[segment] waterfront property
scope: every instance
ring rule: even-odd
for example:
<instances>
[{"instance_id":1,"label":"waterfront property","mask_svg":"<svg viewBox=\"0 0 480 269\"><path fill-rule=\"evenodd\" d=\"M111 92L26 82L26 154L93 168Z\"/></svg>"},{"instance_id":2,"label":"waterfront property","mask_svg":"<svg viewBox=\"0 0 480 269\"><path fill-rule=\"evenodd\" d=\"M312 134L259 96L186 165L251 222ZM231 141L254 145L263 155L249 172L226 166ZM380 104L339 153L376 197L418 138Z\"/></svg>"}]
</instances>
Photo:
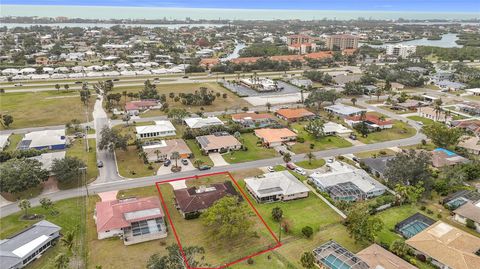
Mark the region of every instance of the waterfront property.
<instances>
[{"instance_id":1,"label":"waterfront property","mask_svg":"<svg viewBox=\"0 0 480 269\"><path fill-rule=\"evenodd\" d=\"M288 171L281 171L277 172L266 173L260 176L245 179L245 182L247 190L256 201L260 203L267 202L286 201L304 198L308 197L309 189Z\"/></svg>"},{"instance_id":2,"label":"waterfront property","mask_svg":"<svg viewBox=\"0 0 480 269\"><path fill-rule=\"evenodd\" d=\"M274 129L270 128L262 128L264 129L259 129L255 130L255 135L259 138L261 139L263 145L267 147L274 147L282 145L284 143L292 142L296 140L297 136L297 134L289 129L287 128Z\"/></svg>"},{"instance_id":3,"label":"waterfront property","mask_svg":"<svg viewBox=\"0 0 480 269\"><path fill-rule=\"evenodd\" d=\"M241 196L237 192L230 181L225 182L212 184L208 186L203 185L199 187L193 187L178 189L174 190L175 200L175 205L184 218L188 219L198 217L199 214L213 205L215 202L228 195L236 196L241 200Z\"/></svg>"},{"instance_id":4,"label":"waterfront property","mask_svg":"<svg viewBox=\"0 0 480 269\"><path fill-rule=\"evenodd\" d=\"M316 261L320 268L331 269L370 269L369 265L360 258L336 242L331 240L324 244L314 249L313 252Z\"/></svg>"},{"instance_id":5,"label":"waterfront property","mask_svg":"<svg viewBox=\"0 0 480 269\"><path fill-rule=\"evenodd\" d=\"M153 138L171 136L175 136L176 134L176 130L174 126L170 121L166 120L163 120L159 121L155 121L155 125L151 125L139 126L135 128L136 130L136 137L140 139L149 138Z\"/></svg>"},{"instance_id":6,"label":"waterfront property","mask_svg":"<svg viewBox=\"0 0 480 269\"><path fill-rule=\"evenodd\" d=\"M129 245L159 239L167 236L167 232L164 220L164 214L159 201L158 197L146 197L144 198L130 198L118 200L105 201L97 202L95 207L94 218L96 224L97 236L99 240L114 237L118 237L122 238L125 245Z\"/></svg>"},{"instance_id":7,"label":"waterfront property","mask_svg":"<svg viewBox=\"0 0 480 269\"><path fill-rule=\"evenodd\" d=\"M43 220L24 230L3 240L0 241L0 268L5 269L18 269L26 266L38 258L49 248L56 244L60 235L61 227L58 226L50 222Z\"/></svg>"},{"instance_id":8,"label":"waterfront property","mask_svg":"<svg viewBox=\"0 0 480 269\"><path fill-rule=\"evenodd\" d=\"M421 255L426 258L430 258L432 264L440 268L471 269L475 269L480 268L480 257L476 254L480 248L480 238L479 238L459 229L441 221L437 221L436 223L417 234L406 241L407 245L414 249L416 255Z\"/></svg>"},{"instance_id":9,"label":"waterfront property","mask_svg":"<svg viewBox=\"0 0 480 269\"><path fill-rule=\"evenodd\" d=\"M25 134L24 138L20 142L17 149L23 150L34 149L41 150L45 149L54 150L60 150L65 149L67 144L67 140L65 132L65 129L60 129L56 130L50 130L36 131Z\"/></svg>"}]
</instances>

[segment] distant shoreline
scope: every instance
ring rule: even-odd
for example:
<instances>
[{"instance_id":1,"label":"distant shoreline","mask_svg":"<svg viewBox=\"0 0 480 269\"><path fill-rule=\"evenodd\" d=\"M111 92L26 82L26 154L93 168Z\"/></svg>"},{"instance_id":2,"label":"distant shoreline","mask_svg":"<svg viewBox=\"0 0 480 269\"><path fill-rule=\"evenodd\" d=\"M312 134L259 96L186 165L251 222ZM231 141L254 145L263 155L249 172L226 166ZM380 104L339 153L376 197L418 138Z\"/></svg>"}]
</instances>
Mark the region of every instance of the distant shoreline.
<instances>
[{"instance_id":1,"label":"distant shoreline","mask_svg":"<svg viewBox=\"0 0 480 269\"><path fill-rule=\"evenodd\" d=\"M348 20L361 18L379 20L396 20L400 18L408 20L480 20L479 14L475 12L425 12L403 11L378 11L356 10L295 10L273 9L225 9L203 8L187 8L153 7L87 6L64 5L66 6L46 5L2 5L1 17L19 16L57 17L62 16L70 18L101 19L125 19L129 20L140 19L159 19L164 18L168 20L183 20L188 17L192 20L226 20L286 20L295 19L308 21L313 20L329 19L336 20Z\"/></svg>"}]
</instances>

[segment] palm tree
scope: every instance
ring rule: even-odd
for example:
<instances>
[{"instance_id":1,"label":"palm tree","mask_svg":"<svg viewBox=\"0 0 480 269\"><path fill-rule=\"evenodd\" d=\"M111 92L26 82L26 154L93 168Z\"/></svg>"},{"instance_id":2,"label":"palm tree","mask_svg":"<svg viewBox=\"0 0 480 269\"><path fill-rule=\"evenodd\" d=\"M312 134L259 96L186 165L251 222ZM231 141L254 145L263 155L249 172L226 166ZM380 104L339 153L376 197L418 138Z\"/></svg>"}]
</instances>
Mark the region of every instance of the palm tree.
<instances>
[{"instance_id":1,"label":"palm tree","mask_svg":"<svg viewBox=\"0 0 480 269\"><path fill-rule=\"evenodd\" d=\"M67 92L69 88L69 86L70 85L66 84L65 83L64 88Z\"/></svg>"},{"instance_id":2,"label":"palm tree","mask_svg":"<svg viewBox=\"0 0 480 269\"><path fill-rule=\"evenodd\" d=\"M25 199L24 199L20 201L18 205L21 210L24 211L24 217L28 216L28 210L31 206L31 204L29 200Z\"/></svg>"},{"instance_id":3,"label":"palm tree","mask_svg":"<svg viewBox=\"0 0 480 269\"><path fill-rule=\"evenodd\" d=\"M161 152L161 151L157 149L153 152L156 154L157 160L157 162L160 158L160 156L159 156Z\"/></svg>"},{"instance_id":4,"label":"palm tree","mask_svg":"<svg viewBox=\"0 0 480 269\"><path fill-rule=\"evenodd\" d=\"M284 162L287 163L291 161L291 154L289 152L285 152L287 153L284 153L283 158Z\"/></svg>"},{"instance_id":5,"label":"palm tree","mask_svg":"<svg viewBox=\"0 0 480 269\"><path fill-rule=\"evenodd\" d=\"M175 166L178 167L178 160L180 157L180 156L179 152L175 151L176 152L172 152L170 159L176 160L175 161Z\"/></svg>"},{"instance_id":6,"label":"palm tree","mask_svg":"<svg viewBox=\"0 0 480 269\"><path fill-rule=\"evenodd\" d=\"M127 100L127 95L128 95L127 91L123 91L122 94L124 96L125 100L126 103Z\"/></svg>"},{"instance_id":7,"label":"palm tree","mask_svg":"<svg viewBox=\"0 0 480 269\"><path fill-rule=\"evenodd\" d=\"M353 105L354 107L355 105L357 101L357 100L354 96L351 100L351 101Z\"/></svg>"},{"instance_id":8,"label":"palm tree","mask_svg":"<svg viewBox=\"0 0 480 269\"><path fill-rule=\"evenodd\" d=\"M55 268L58 269L64 269L68 268L68 264L70 260L67 254L65 253L61 253L57 255L55 259Z\"/></svg>"},{"instance_id":9,"label":"palm tree","mask_svg":"<svg viewBox=\"0 0 480 269\"><path fill-rule=\"evenodd\" d=\"M439 117L440 116L443 109L442 107L443 101L440 99L438 99L434 101L434 106L433 108L435 112L435 121L438 121Z\"/></svg>"},{"instance_id":10,"label":"palm tree","mask_svg":"<svg viewBox=\"0 0 480 269\"><path fill-rule=\"evenodd\" d=\"M74 243L75 236L75 232L73 231L68 231L61 239L61 241L66 248L70 251L72 250Z\"/></svg>"},{"instance_id":11,"label":"palm tree","mask_svg":"<svg viewBox=\"0 0 480 269\"><path fill-rule=\"evenodd\" d=\"M314 160L316 158L314 154L311 152L309 152L305 155L306 159L307 157L310 165L311 165L312 160Z\"/></svg>"},{"instance_id":12,"label":"palm tree","mask_svg":"<svg viewBox=\"0 0 480 269\"><path fill-rule=\"evenodd\" d=\"M195 167L199 168L204 162L203 160L199 159L195 159L194 164Z\"/></svg>"},{"instance_id":13,"label":"palm tree","mask_svg":"<svg viewBox=\"0 0 480 269\"><path fill-rule=\"evenodd\" d=\"M58 92L60 88L60 85L59 84L55 84L55 88Z\"/></svg>"},{"instance_id":14,"label":"palm tree","mask_svg":"<svg viewBox=\"0 0 480 269\"><path fill-rule=\"evenodd\" d=\"M266 105L268 112L270 112L270 110L272 106L273 105L269 102L267 102Z\"/></svg>"}]
</instances>

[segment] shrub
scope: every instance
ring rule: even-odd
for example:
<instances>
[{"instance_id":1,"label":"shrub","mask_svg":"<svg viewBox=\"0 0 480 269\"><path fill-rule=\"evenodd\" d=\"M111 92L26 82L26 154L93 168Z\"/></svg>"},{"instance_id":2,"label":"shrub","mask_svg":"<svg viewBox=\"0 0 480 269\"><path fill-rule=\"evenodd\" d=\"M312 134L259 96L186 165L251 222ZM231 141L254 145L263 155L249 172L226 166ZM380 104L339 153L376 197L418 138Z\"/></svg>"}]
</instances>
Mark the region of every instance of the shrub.
<instances>
[{"instance_id":1,"label":"shrub","mask_svg":"<svg viewBox=\"0 0 480 269\"><path fill-rule=\"evenodd\" d=\"M427 211L427 214L433 214L433 211L429 209L427 209L426 213Z\"/></svg>"},{"instance_id":2,"label":"shrub","mask_svg":"<svg viewBox=\"0 0 480 269\"><path fill-rule=\"evenodd\" d=\"M426 206L422 205L420 208L420 210L425 211L426 210Z\"/></svg>"},{"instance_id":3,"label":"shrub","mask_svg":"<svg viewBox=\"0 0 480 269\"><path fill-rule=\"evenodd\" d=\"M442 216L439 212L437 215L437 218L441 219L442 217Z\"/></svg>"},{"instance_id":4,"label":"shrub","mask_svg":"<svg viewBox=\"0 0 480 269\"><path fill-rule=\"evenodd\" d=\"M250 265L254 264L254 260L251 258L250 257L247 261L248 264Z\"/></svg>"},{"instance_id":5,"label":"shrub","mask_svg":"<svg viewBox=\"0 0 480 269\"><path fill-rule=\"evenodd\" d=\"M297 142L302 143L306 142L305 141L304 137L298 137L297 140Z\"/></svg>"},{"instance_id":6,"label":"shrub","mask_svg":"<svg viewBox=\"0 0 480 269\"><path fill-rule=\"evenodd\" d=\"M342 161L346 158L345 157L341 155L342 156L338 156L338 159Z\"/></svg>"},{"instance_id":7,"label":"shrub","mask_svg":"<svg viewBox=\"0 0 480 269\"><path fill-rule=\"evenodd\" d=\"M302 233L306 238L310 238L313 234L313 228L309 226L306 226L302 228Z\"/></svg>"},{"instance_id":8,"label":"shrub","mask_svg":"<svg viewBox=\"0 0 480 269\"><path fill-rule=\"evenodd\" d=\"M312 142L310 145L310 149L314 149L314 145L315 146Z\"/></svg>"},{"instance_id":9,"label":"shrub","mask_svg":"<svg viewBox=\"0 0 480 269\"><path fill-rule=\"evenodd\" d=\"M378 152L380 153L378 154L382 155L386 155L388 153L386 151L382 150Z\"/></svg>"},{"instance_id":10,"label":"shrub","mask_svg":"<svg viewBox=\"0 0 480 269\"><path fill-rule=\"evenodd\" d=\"M474 229L474 230L476 229L474 221L470 219L467 219L466 223L466 227L471 228L469 229Z\"/></svg>"}]
</instances>

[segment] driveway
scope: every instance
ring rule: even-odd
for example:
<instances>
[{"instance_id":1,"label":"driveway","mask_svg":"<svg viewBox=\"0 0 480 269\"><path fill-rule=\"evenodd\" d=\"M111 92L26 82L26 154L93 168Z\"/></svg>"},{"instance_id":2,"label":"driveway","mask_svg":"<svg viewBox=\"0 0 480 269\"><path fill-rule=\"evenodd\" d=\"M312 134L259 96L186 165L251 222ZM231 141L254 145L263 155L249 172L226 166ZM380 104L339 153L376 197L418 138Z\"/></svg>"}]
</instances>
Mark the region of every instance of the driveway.
<instances>
[{"instance_id":1,"label":"driveway","mask_svg":"<svg viewBox=\"0 0 480 269\"><path fill-rule=\"evenodd\" d=\"M163 175L174 174L171 170L172 164L175 164L173 160L171 165L167 166L161 165L157 172L157 175ZM189 159L188 161L188 165L183 165L179 159L178 164L178 165L182 167L182 168L181 172L190 171L196 170L196 169L193 165Z\"/></svg>"},{"instance_id":2,"label":"driveway","mask_svg":"<svg viewBox=\"0 0 480 269\"><path fill-rule=\"evenodd\" d=\"M210 153L209 156L212 161L213 162L215 167L220 166L225 166L230 164L226 162L220 153Z\"/></svg>"},{"instance_id":3,"label":"driveway","mask_svg":"<svg viewBox=\"0 0 480 269\"><path fill-rule=\"evenodd\" d=\"M185 180L181 180L177 181L170 182L168 183L172 186L174 190L183 189L187 188L187 184L186 186Z\"/></svg>"}]
</instances>

